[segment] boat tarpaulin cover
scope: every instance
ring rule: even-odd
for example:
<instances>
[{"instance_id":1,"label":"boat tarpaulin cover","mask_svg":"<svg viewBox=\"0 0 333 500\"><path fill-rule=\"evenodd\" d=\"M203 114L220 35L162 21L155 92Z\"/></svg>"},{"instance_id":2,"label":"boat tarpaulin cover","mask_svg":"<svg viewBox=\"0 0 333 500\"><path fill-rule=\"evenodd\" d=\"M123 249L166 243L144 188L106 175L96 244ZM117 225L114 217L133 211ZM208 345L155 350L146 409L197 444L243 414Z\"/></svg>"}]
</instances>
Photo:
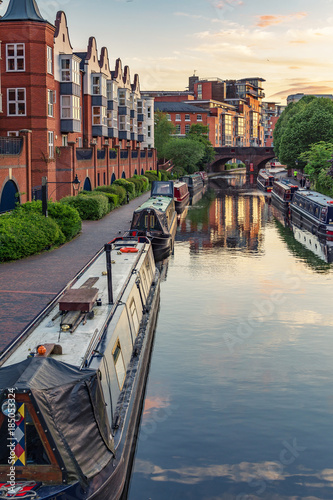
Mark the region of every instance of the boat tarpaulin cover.
<instances>
[{"instance_id":1,"label":"boat tarpaulin cover","mask_svg":"<svg viewBox=\"0 0 333 500\"><path fill-rule=\"evenodd\" d=\"M10 388L14 388L19 393L25 390L31 392L41 412L47 427L52 436L58 451L61 456L66 469L69 481L79 480L83 482L94 476L103 469L114 455L113 440L106 412L106 408L101 386L99 372L88 369L82 370L51 358L30 357L20 363L0 368L0 390L2 394Z\"/></svg>"}]
</instances>

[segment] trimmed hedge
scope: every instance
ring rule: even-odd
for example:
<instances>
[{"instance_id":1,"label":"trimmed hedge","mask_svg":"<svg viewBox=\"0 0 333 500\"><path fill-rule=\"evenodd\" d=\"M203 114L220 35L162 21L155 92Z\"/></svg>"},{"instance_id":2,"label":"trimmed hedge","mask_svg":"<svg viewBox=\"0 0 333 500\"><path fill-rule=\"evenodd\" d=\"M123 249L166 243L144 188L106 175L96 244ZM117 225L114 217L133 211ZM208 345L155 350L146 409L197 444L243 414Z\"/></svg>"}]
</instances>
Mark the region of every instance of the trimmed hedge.
<instances>
[{"instance_id":1,"label":"trimmed hedge","mask_svg":"<svg viewBox=\"0 0 333 500\"><path fill-rule=\"evenodd\" d=\"M82 220L96 220L100 219L110 212L108 199L106 195L101 193L101 194L96 193L87 195L88 194L81 193L74 197L66 197L61 200L61 203L67 204L77 209Z\"/></svg>"},{"instance_id":2,"label":"trimmed hedge","mask_svg":"<svg viewBox=\"0 0 333 500\"><path fill-rule=\"evenodd\" d=\"M131 199L135 197L135 185L127 180L123 179L118 179L113 182L112 186L120 186L124 188L125 188L127 194L128 193L130 197L130 199Z\"/></svg>"},{"instance_id":3,"label":"trimmed hedge","mask_svg":"<svg viewBox=\"0 0 333 500\"><path fill-rule=\"evenodd\" d=\"M64 243L66 239L57 222L50 217L47 218L33 208L25 210L20 206L13 211L0 217L0 262L15 260L41 252L54 246L58 246Z\"/></svg>"},{"instance_id":4,"label":"trimmed hedge","mask_svg":"<svg viewBox=\"0 0 333 500\"><path fill-rule=\"evenodd\" d=\"M146 171L145 173L145 177L147 177L150 183L150 185L152 181L161 180L161 172L158 176L157 171L152 170L150 171Z\"/></svg>"}]
</instances>

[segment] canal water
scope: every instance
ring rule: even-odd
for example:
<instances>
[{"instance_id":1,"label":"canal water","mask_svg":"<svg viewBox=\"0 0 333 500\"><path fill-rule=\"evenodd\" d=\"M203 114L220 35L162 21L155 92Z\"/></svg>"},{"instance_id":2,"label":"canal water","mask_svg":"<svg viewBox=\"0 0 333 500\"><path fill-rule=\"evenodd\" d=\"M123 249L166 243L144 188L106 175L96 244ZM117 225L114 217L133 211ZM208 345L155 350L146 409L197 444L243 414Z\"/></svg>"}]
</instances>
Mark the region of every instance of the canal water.
<instances>
[{"instance_id":1,"label":"canal water","mask_svg":"<svg viewBox=\"0 0 333 500\"><path fill-rule=\"evenodd\" d=\"M247 186L243 176L231 175L213 195L209 193L189 211L178 227L174 255L170 258L161 287L161 303L142 420L128 498L132 500L184 500L333 499L333 361L332 265L326 263L295 240L291 230L283 226L273 215L269 200L253 186Z\"/></svg>"}]
</instances>

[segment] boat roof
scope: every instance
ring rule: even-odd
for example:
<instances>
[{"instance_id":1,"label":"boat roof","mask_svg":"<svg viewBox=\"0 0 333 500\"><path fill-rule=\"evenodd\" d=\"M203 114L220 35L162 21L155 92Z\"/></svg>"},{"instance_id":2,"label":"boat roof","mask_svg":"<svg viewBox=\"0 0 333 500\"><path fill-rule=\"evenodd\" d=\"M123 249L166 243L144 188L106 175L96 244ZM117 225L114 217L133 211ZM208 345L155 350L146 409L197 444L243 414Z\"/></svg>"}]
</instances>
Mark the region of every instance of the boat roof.
<instances>
[{"instance_id":1,"label":"boat roof","mask_svg":"<svg viewBox=\"0 0 333 500\"><path fill-rule=\"evenodd\" d=\"M333 198L330 197L314 191L303 189L298 189L297 194L307 198L308 199L313 202L316 203L323 205L332 205L333 207Z\"/></svg>"},{"instance_id":2,"label":"boat roof","mask_svg":"<svg viewBox=\"0 0 333 500\"><path fill-rule=\"evenodd\" d=\"M299 186L295 184L292 184L290 180L286 179L279 179L274 182L274 185L278 185L286 189L294 188L298 188Z\"/></svg>"},{"instance_id":3,"label":"boat roof","mask_svg":"<svg viewBox=\"0 0 333 500\"><path fill-rule=\"evenodd\" d=\"M186 186L187 189L187 183L183 181L177 181L175 182L174 183L174 188L180 188L182 186Z\"/></svg>"},{"instance_id":4,"label":"boat roof","mask_svg":"<svg viewBox=\"0 0 333 500\"><path fill-rule=\"evenodd\" d=\"M259 170L259 174L257 175L261 175L265 177L265 176L274 177L274 176L271 172L264 169L260 169L262 170Z\"/></svg>"},{"instance_id":5,"label":"boat roof","mask_svg":"<svg viewBox=\"0 0 333 500\"><path fill-rule=\"evenodd\" d=\"M154 197L150 198L141 205L135 210L135 212L139 212L150 209L159 210L157 211L165 212L168 207L173 200L173 198L161 196L157 196L159 197Z\"/></svg>"},{"instance_id":6,"label":"boat roof","mask_svg":"<svg viewBox=\"0 0 333 500\"><path fill-rule=\"evenodd\" d=\"M122 298L123 288L126 284L128 278L136 267L140 265L140 258L151 244L148 239L142 238L140 243L137 239L124 237L113 240L111 253L112 265L112 273L113 305L109 304L108 291L108 278L106 274L107 267L104 249L99 252L88 267L65 293L49 312L18 347L14 350L3 364L5 366L20 362L36 350L38 346L48 344L61 345L62 354L51 354L50 357L55 357L58 361L78 367L82 367L93 348L97 346L105 327L106 319L112 314L120 314L116 307L118 302ZM100 299L102 305L94 308L94 314L93 318L82 321L72 333L61 331L61 321L63 317L60 313L60 302L68 297L68 301L72 300L68 293L77 295L77 301L91 302L95 303L96 299ZM123 253L119 251L123 247L130 247L136 249L136 253ZM93 287L87 287L87 280L93 281ZM81 298L82 289L83 294Z\"/></svg>"}]
</instances>

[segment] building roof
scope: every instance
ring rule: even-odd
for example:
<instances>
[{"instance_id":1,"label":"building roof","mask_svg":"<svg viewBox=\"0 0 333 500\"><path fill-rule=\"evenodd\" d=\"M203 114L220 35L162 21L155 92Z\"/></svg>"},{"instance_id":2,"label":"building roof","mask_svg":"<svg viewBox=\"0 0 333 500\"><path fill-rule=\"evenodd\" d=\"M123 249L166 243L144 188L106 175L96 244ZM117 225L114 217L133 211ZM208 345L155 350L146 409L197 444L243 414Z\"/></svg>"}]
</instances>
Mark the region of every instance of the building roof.
<instances>
[{"instance_id":1,"label":"building roof","mask_svg":"<svg viewBox=\"0 0 333 500\"><path fill-rule=\"evenodd\" d=\"M48 22L41 16L36 0L10 0L7 10L4 16L0 20L1 21L23 21L28 20L35 21Z\"/></svg>"},{"instance_id":2,"label":"building roof","mask_svg":"<svg viewBox=\"0 0 333 500\"><path fill-rule=\"evenodd\" d=\"M209 109L206 109L198 107L198 106L182 102L169 102L159 101L155 100L155 110L160 110L160 111L169 113L172 112L179 113L177 112L198 113L209 113Z\"/></svg>"}]
</instances>

